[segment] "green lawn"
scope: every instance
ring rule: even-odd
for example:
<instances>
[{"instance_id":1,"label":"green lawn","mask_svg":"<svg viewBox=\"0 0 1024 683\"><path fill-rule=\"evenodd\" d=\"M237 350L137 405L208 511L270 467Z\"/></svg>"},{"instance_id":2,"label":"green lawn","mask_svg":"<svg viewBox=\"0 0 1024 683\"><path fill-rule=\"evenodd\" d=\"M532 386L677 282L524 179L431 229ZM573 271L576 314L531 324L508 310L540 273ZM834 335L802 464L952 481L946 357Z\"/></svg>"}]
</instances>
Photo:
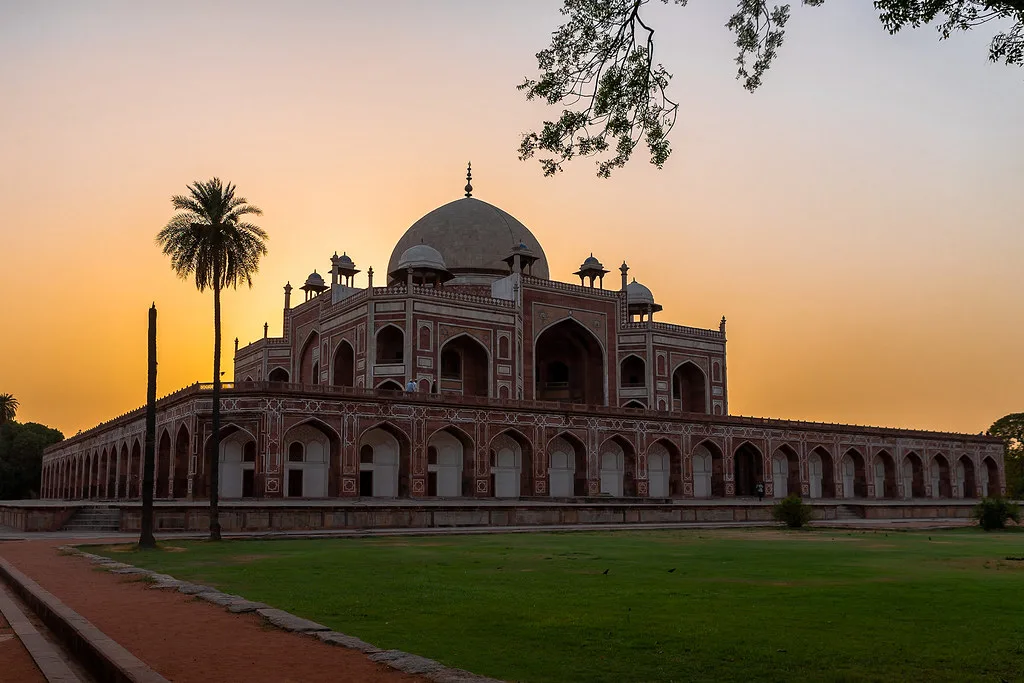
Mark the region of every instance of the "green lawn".
<instances>
[{"instance_id":1,"label":"green lawn","mask_svg":"<svg viewBox=\"0 0 1024 683\"><path fill-rule=\"evenodd\" d=\"M744 530L700 530L285 541L175 542L165 552L138 553L104 549L103 554L283 608L385 648L398 648L496 678L527 681L1024 681L1024 561L1005 559L1024 556L1024 533L967 530L936 533Z\"/></svg>"}]
</instances>

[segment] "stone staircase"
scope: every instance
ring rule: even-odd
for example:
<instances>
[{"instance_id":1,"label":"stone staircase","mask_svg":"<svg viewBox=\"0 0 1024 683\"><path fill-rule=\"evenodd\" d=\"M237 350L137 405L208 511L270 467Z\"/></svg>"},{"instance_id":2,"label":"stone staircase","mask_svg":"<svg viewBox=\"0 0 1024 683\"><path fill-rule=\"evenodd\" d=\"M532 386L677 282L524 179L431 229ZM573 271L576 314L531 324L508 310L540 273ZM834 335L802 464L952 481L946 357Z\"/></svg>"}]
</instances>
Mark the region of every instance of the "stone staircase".
<instances>
[{"instance_id":1,"label":"stone staircase","mask_svg":"<svg viewBox=\"0 0 1024 683\"><path fill-rule=\"evenodd\" d=\"M863 519L863 516L858 509L848 505L837 505L836 512L836 521L851 520L858 520Z\"/></svg>"},{"instance_id":2,"label":"stone staircase","mask_svg":"<svg viewBox=\"0 0 1024 683\"><path fill-rule=\"evenodd\" d=\"M121 514L119 508L107 506L84 506L77 510L61 529L63 531L86 532L114 532L120 530L120 524Z\"/></svg>"}]
</instances>

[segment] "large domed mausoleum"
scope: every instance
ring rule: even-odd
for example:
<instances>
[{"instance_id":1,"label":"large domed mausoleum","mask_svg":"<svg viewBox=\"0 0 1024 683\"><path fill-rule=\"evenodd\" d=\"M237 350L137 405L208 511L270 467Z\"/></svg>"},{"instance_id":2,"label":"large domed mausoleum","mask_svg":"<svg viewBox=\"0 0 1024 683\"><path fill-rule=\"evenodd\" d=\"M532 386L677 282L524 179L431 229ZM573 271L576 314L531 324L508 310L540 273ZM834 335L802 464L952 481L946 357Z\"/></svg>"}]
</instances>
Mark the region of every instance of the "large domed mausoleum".
<instances>
[{"instance_id":1,"label":"large domed mausoleum","mask_svg":"<svg viewBox=\"0 0 1024 683\"><path fill-rule=\"evenodd\" d=\"M377 525L544 524L615 518L632 523L767 520L771 509L757 497L782 498L794 493L814 502L817 518L833 519L859 508L861 517L967 517L975 499L1006 493L1003 442L992 437L736 416L730 413L725 317L710 326L685 326L660 319L671 300L634 279L623 261L616 276L582 244L578 271L551 275L543 248L532 232L508 212L473 197L469 182L464 197L440 206L413 223L396 243L388 263L358 267L341 245L324 245L320 270L330 262L330 278L313 269L302 285L303 300L292 302L292 285L284 283L282 318L262 325L262 337L245 345L234 339L234 382L220 388L219 446L214 447L213 386L196 384L159 400L156 410L154 497L165 500L155 510L157 528L194 527L203 518L187 507L216 491L225 499L237 499L225 511L225 529ZM41 498L134 501L142 497L146 418L140 408L48 448L42 462ZM460 498L520 499L529 516L496 507L446 511ZM673 297L713 296L719 283L682 279ZM246 515L241 499L259 508L274 499L305 499L304 505ZM345 511L329 498L375 498L383 513L356 504ZM394 498L436 499L433 504L386 511ZM630 502L609 507L607 498Z\"/></svg>"}]
</instances>

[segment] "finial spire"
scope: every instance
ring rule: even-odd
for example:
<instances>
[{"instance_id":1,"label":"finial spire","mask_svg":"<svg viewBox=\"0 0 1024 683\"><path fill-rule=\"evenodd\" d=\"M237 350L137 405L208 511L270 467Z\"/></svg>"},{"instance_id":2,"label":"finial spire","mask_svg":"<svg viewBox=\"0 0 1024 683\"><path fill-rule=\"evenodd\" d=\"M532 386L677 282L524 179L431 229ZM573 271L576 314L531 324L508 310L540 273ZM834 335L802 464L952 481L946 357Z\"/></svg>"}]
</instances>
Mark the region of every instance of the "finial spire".
<instances>
[{"instance_id":1,"label":"finial spire","mask_svg":"<svg viewBox=\"0 0 1024 683\"><path fill-rule=\"evenodd\" d=\"M471 182L472 178L471 171L471 161L467 165L467 183L465 187L465 198L471 198L473 189Z\"/></svg>"}]
</instances>

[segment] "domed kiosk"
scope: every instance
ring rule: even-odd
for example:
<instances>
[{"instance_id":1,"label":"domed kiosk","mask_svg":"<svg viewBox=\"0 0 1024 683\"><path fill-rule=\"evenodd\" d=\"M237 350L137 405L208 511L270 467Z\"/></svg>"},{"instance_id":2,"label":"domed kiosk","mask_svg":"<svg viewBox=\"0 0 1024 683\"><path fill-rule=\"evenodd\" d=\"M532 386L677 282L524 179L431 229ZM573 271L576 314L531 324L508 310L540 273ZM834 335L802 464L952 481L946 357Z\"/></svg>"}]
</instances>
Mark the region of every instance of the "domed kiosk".
<instances>
[{"instance_id":1,"label":"domed kiosk","mask_svg":"<svg viewBox=\"0 0 1024 683\"><path fill-rule=\"evenodd\" d=\"M536 257L528 273L535 277L549 279L549 269L542 247L530 230L512 215L493 205L472 197L472 186L467 184L465 197L446 204L428 213L414 223L404 234L395 246L389 261L387 272L392 273L399 269L402 256L408 249L421 244L429 245L440 253L449 272L456 278L453 284L487 282L509 274L510 268L506 259L513 248L523 245Z\"/></svg>"}]
</instances>

